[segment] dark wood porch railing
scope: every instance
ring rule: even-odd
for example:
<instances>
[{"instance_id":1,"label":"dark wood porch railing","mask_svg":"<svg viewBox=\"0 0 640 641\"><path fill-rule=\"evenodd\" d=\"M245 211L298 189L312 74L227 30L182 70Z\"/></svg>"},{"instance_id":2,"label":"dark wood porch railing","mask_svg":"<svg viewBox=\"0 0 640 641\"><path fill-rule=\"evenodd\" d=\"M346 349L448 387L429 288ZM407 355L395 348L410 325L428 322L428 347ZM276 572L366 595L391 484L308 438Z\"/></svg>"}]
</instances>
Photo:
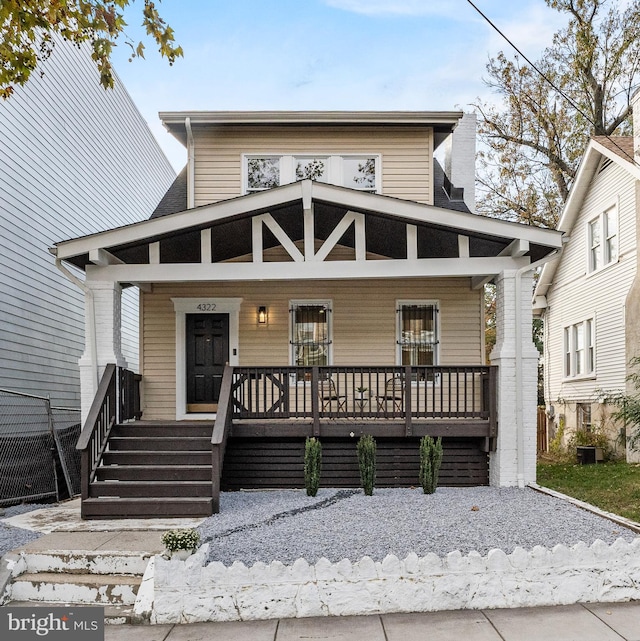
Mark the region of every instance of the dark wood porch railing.
<instances>
[{"instance_id":1,"label":"dark wood porch railing","mask_svg":"<svg viewBox=\"0 0 640 641\"><path fill-rule=\"evenodd\" d=\"M120 422L140 417L140 401L139 384L141 376L114 364L108 364L103 374L95 397L75 448L81 452L81 500L88 499L90 484L95 479L96 471L107 446L109 434L114 425Z\"/></svg>"},{"instance_id":2,"label":"dark wood porch railing","mask_svg":"<svg viewBox=\"0 0 640 641\"><path fill-rule=\"evenodd\" d=\"M411 435L412 422L418 419L470 419L488 422L493 433L496 426L496 367L478 366L346 367L331 366L327 367L233 367L231 390L233 419L280 419L303 418L311 419L317 429L322 419L393 419L405 421L407 435Z\"/></svg>"},{"instance_id":3,"label":"dark wood porch railing","mask_svg":"<svg viewBox=\"0 0 640 641\"><path fill-rule=\"evenodd\" d=\"M220 392L218 408L214 425L211 441L212 467L212 483L213 513L220 513L220 487L224 457L228 436L231 429L233 404L231 393L233 385L233 368L227 365L224 369Z\"/></svg>"}]
</instances>

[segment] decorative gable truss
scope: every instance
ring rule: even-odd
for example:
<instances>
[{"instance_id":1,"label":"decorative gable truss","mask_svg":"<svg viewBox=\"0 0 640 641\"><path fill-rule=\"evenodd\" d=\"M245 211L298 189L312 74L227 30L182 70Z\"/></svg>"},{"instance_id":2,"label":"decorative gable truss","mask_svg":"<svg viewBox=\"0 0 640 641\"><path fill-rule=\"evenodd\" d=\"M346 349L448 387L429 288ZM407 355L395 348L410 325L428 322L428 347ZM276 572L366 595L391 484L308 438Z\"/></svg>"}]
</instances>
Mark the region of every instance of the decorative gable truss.
<instances>
[{"instance_id":1,"label":"decorative gable truss","mask_svg":"<svg viewBox=\"0 0 640 641\"><path fill-rule=\"evenodd\" d=\"M85 270L88 280L141 284L154 282L411 277L418 276L443 277L469 276L475 288L505 270L518 269L541 258L560 246L560 238L557 232L520 225L475 215L304 180L300 182L58 244L56 256Z\"/></svg>"}]
</instances>

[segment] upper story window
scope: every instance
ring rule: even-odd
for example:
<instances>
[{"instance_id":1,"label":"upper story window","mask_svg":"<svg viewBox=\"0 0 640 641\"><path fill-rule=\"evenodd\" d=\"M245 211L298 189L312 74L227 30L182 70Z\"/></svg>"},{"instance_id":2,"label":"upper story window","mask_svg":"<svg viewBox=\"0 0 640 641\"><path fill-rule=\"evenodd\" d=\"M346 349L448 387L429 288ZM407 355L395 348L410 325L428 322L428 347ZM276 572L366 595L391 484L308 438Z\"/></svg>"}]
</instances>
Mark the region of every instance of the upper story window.
<instances>
[{"instance_id":1,"label":"upper story window","mask_svg":"<svg viewBox=\"0 0 640 641\"><path fill-rule=\"evenodd\" d=\"M564 328L564 375L566 378L575 377L592 376L595 371L595 339L594 322L592 318L569 326Z\"/></svg>"},{"instance_id":2,"label":"upper story window","mask_svg":"<svg viewBox=\"0 0 640 641\"><path fill-rule=\"evenodd\" d=\"M593 219L588 224L589 264L589 272L594 272L618 260L618 235L617 212L614 206Z\"/></svg>"},{"instance_id":3,"label":"upper story window","mask_svg":"<svg viewBox=\"0 0 640 641\"><path fill-rule=\"evenodd\" d=\"M438 327L438 306L436 301L399 301L397 308L397 341L399 353L398 364L416 366L431 366L439 364L437 351L439 334Z\"/></svg>"},{"instance_id":4,"label":"upper story window","mask_svg":"<svg viewBox=\"0 0 640 641\"><path fill-rule=\"evenodd\" d=\"M306 179L372 192L379 192L380 161L378 155L299 155L244 155L244 193L250 193Z\"/></svg>"}]
</instances>

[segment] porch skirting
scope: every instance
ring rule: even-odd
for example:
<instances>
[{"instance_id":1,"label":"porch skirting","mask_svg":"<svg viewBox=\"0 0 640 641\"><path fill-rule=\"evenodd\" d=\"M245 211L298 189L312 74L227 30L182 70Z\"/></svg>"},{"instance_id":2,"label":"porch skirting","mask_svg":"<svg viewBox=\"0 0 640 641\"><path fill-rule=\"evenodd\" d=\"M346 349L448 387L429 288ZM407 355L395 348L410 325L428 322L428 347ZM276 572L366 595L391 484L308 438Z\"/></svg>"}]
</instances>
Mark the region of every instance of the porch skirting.
<instances>
[{"instance_id":1,"label":"porch skirting","mask_svg":"<svg viewBox=\"0 0 640 641\"><path fill-rule=\"evenodd\" d=\"M629 543L620 539L610 546L598 540L590 546L581 543L571 547L557 545L551 550L540 547L527 551L519 547L510 554L494 548L484 557L474 551L465 556L455 550L442 559L433 553L420 558L413 553L401 560L391 555L378 563L365 556L357 562L346 560L334 564L323 558L313 565L300 558L290 567L276 561L269 564L257 563L249 568L237 561L230 568L216 562L205 565L208 550L206 545L185 561L168 560L158 556L150 564L139 592L136 613L158 624L354 615L399 612L421 612L461 609L482 609L539 606L593 602L621 602L640 599L640 542L638 538Z\"/></svg>"}]
</instances>

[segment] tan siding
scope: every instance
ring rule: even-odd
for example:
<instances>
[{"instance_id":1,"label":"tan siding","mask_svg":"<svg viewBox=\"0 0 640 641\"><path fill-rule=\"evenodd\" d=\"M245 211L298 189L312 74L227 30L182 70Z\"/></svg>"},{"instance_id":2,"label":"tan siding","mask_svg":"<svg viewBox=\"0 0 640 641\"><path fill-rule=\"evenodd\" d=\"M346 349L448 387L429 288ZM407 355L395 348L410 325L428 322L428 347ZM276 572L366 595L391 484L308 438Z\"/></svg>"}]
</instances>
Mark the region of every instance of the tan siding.
<instances>
[{"instance_id":1,"label":"tan siding","mask_svg":"<svg viewBox=\"0 0 640 641\"><path fill-rule=\"evenodd\" d=\"M289 302L293 299L329 299L333 301L333 361L335 365L391 365L396 363L396 301L404 299L438 300L440 305L441 337L440 364L482 364L482 291L470 290L468 278L442 280L417 279L326 282L322 281L257 283L229 283L156 285L151 293L144 293L143 345L144 353L144 416L149 419L174 418L175 411L175 313L171 297L243 297L240 313L240 365L289 365ZM269 322L267 327L259 327L256 322L256 310L259 305L268 306Z\"/></svg>"},{"instance_id":2,"label":"tan siding","mask_svg":"<svg viewBox=\"0 0 640 641\"><path fill-rule=\"evenodd\" d=\"M195 191L196 205L202 205L241 195L242 154L264 153L269 154L381 154L382 194L429 204L433 204L432 183L432 129L427 127L303 127L297 126L268 128L247 126L195 131Z\"/></svg>"}]
</instances>

